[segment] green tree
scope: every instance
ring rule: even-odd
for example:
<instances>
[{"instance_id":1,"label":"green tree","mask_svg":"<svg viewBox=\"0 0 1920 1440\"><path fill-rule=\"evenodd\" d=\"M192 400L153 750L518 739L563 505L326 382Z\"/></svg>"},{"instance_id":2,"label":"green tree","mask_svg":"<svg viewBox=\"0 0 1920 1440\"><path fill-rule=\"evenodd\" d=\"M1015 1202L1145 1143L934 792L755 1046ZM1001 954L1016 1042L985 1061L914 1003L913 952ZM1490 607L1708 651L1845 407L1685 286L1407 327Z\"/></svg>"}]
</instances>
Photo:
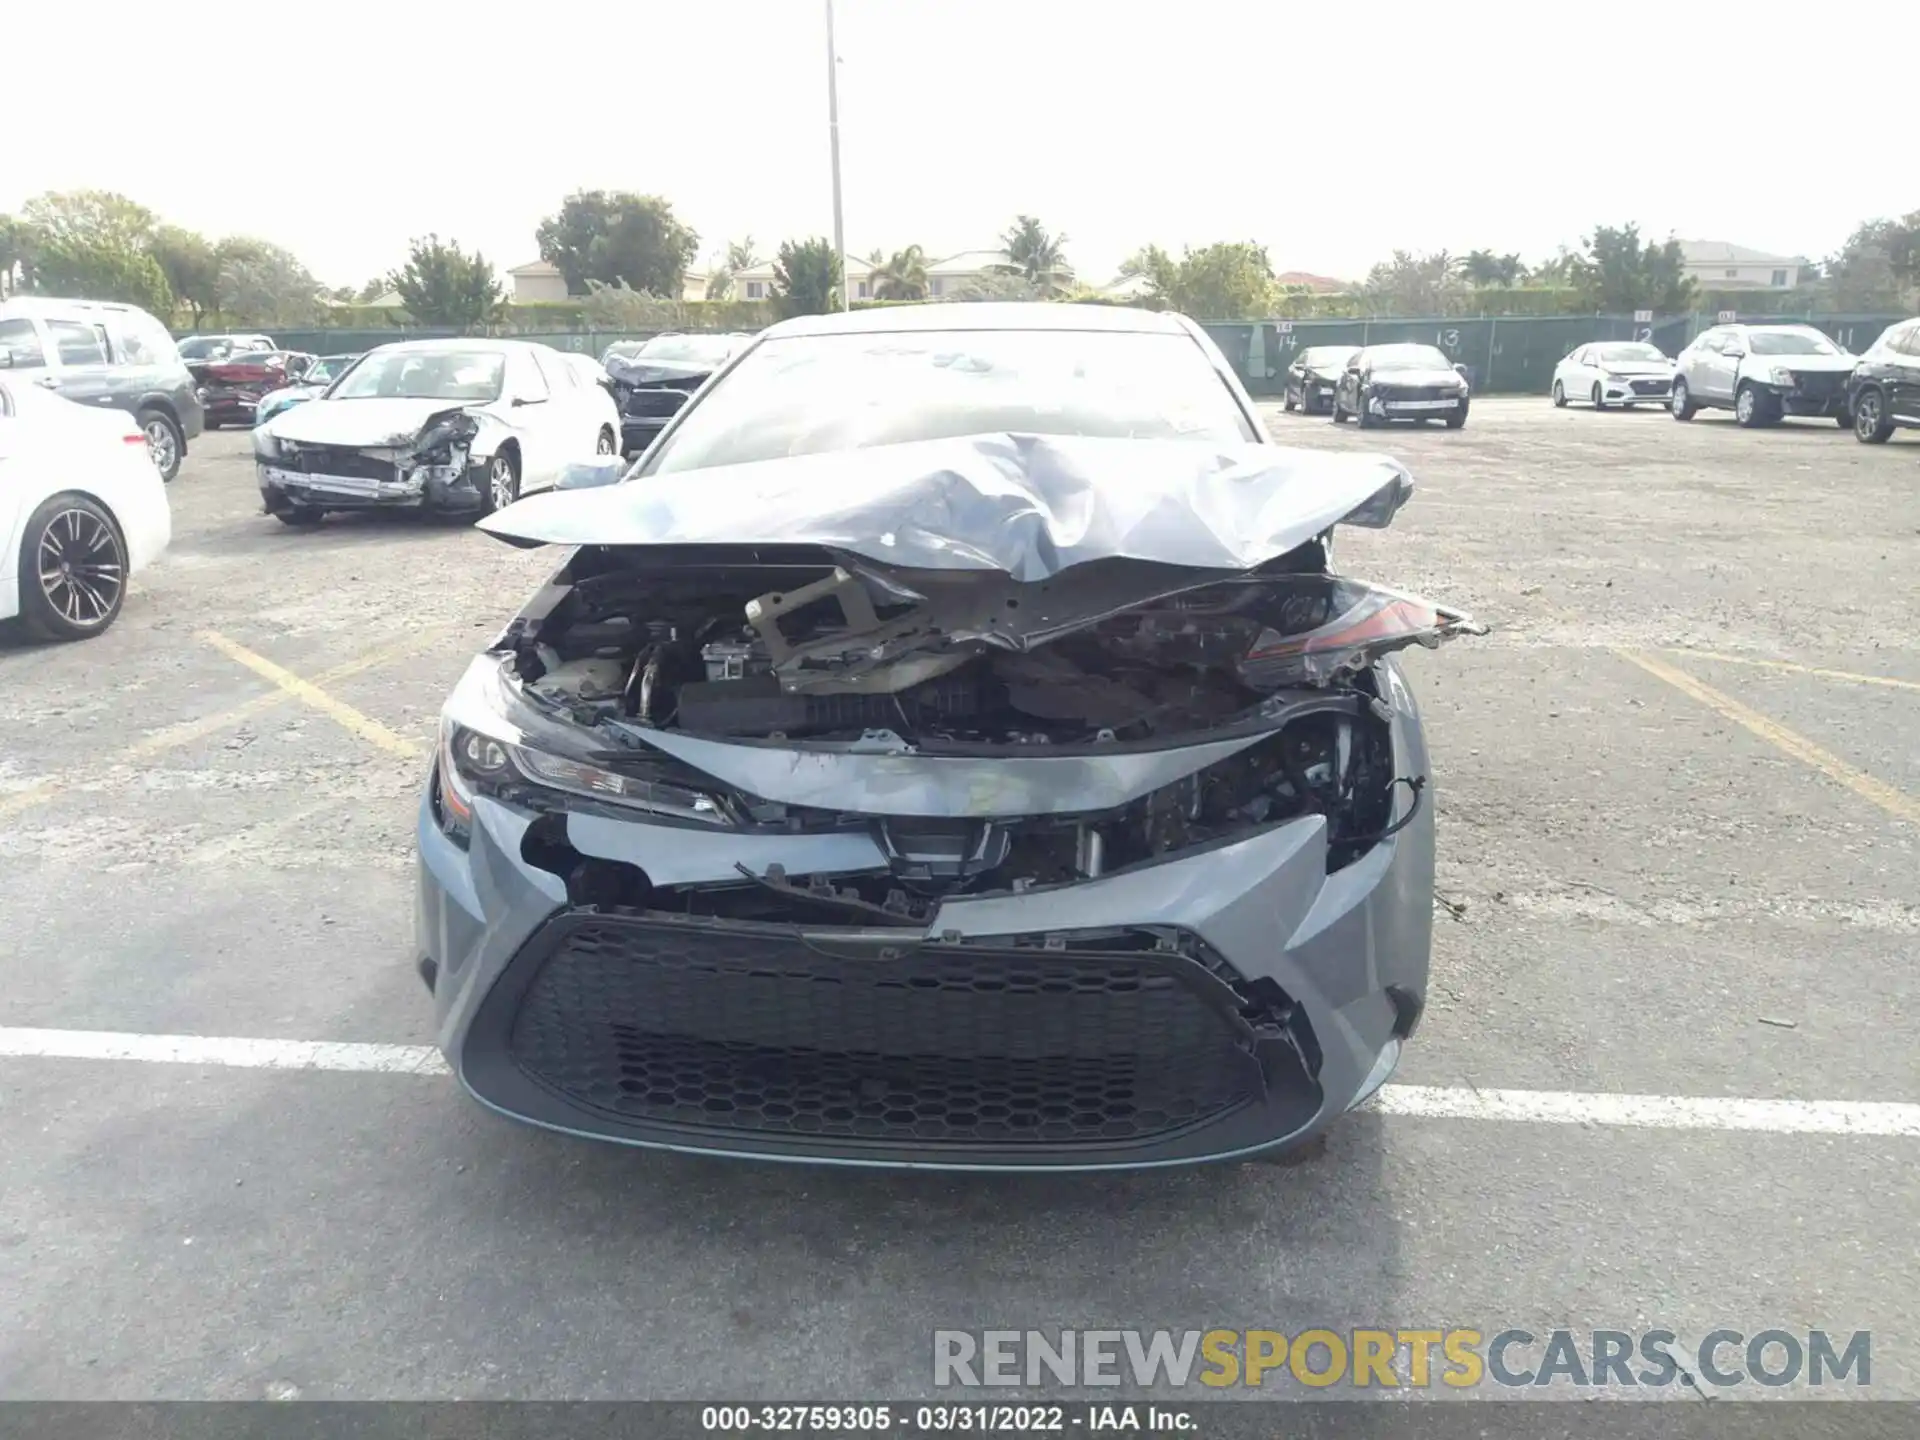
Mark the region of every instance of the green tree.
<instances>
[{"instance_id":1,"label":"green tree","mask_svg":"<svg viewBox=\"0 0 1920 1440\"><path fill-rule=\"evenodd\" d=\"M492 267L478 251L469 254L459 248L457 241L442 242L435 233L412 241L407 263L391 275L390 282L411 318L423 324L468 328L481 326L496 315L504 294Z\"/></svg>"},{"instance_id":2,"label":"green tree","mask_svg":"<svg viewBox=\"0 0 1920 1440\"><path fill-rule=\"evenodd\" d=\"M1840 251L1825 262L1825 276L1830 302L1840 311L1868 311L1892 307L1909 308L1920 300L1915 293L1920 287L1920 210L1898 219L1867 220L1856 228Z\"/></svg>"},{"instance_id":3,"label":"green tree","mask_svg":"<svg viewBox=\"0 0 1920 1440\"><path fill-rule=\"evenodd\" d=\"M1677 238L1658 245L1642 243L1636 223L1617 227L1598 226L1584 239L1586 253L1574 258L1571 277L1583 308L1606 314L1626 314L1642 308L1673 315L1690 310L1696 292L1692 279L1685 274L1683 253Z\"/></svg>"},{"instance_id":4,"label":"green tree","mask_svg":"<svg viewBox=\"0 0 1920 1440\"><path fill-rule=\"evenodd\" d=\"M1458 262L1445 250L1426 255L1418 255L1402 250L1394 250L1390 260L1373 266L1362 288L1375 313L1411 316L1435 315L1445 313L1449 296L1459 289Z\"/></svg>"},{"instance_id":5,"label":"green tree","mask_svg":"<svg viewBox=\"0 0 1920 1440\"><path fill-rule=\"evenodd\" d=\"M1155 308L1171 309L1195 318L1207 320L1254 319L1270 314L1273 298L1273 272L1266 248L1251 242L1217 242L1196 251L1189 247L1177 261L1158 246L1147 246L1128 261L1136 273L1149 281L1149 300Z\"/></svg>"},{"instance_id":6,"label":"green tree","mask_svg":"<svg viewBox=\"0 0 1920 1440\"><path fill-rule=\"evenodd\" d=\"M663 198L624 191L578 191L566 197L557 213L544 219L535 232L541 256L561 270L571 292L585 293L589 278L679 300L688 268L698 250L698 233L675 218L671 204Z\"/></svg>"},{"instance_id":7,"label":"green tree","mask_svg":"<svg viewBox=\"0 0 1920 1440\"><path fill-rule=\"evenodd\" d=\"M783 316L827 313L840 307L839 289L842 277L839 257L830 241L821 236L800 241L786 241L781 244L774 267L775 292Z\"/></svg>"},{"instance_id":8,"label":"green tree","mask_svg":"<svg viewBox=\"0 0 1920 1440\"><path fill-rule=\"evenodd\" d=\"M1470 251L1460 263L1459 273L1468 284L1477 288L1510 288L1523 282L1529 273L1516 252L1503 255L1483 249Z\"/></svg>"},{"instance_id":9,"label":"green tree","mask_svg":"<svg viewBox=\"0 0 1920 1440\"><path fill-rule=\"evenodd\" d=\"M753 238L749 236L741 241L729 242L708 271L704 299L718 301L732 299L735 286L735 277L742 271L758 265L760 260Z\"/></svg>"},{"instance_id":10,"label":"green tree","mask_svg":"<svg viewBox=\"0 0 1920 1440\"><path fill-rule=\"evenodd\" d=\"M874 298L885 300L912 301L925 300L929 290L925 253L920 245L913 244L876 263Z\"/></svg>"},{"instance_id":11,"label":"green tree","mask_svg":"<svg viewBox=\"0 0 1920 1440\"><path fill-rule=\"evenodd\" d=\"M206 316L216 311L219 297L219 262L212 244L198 232L171 225L162 225L154 232L150 245L153 256L165 275L176 301L188 306L192 325L197 329Z\"/></svg>"},{"instance_id":12,"label":"green tree","mask_svg":"<svg viewBox=\"0 0 1920 1440\"><path fill-rule=\"evenodd\" d=\"M1016 216L1014 224L1001 236L1001 253L1005 258L1004 269L1020 275L1044 296L1061 293L1072 285L1073 273L1065 258L1064 246L1068 238L1065 234L1051 235L1036 217L1023 214Z\"/></svg>"},{"instance_id":13,"label":"green tree","mask_svg":"<svg viewBox=\"0 0 1920 1440\"><path fill-rule=\"evenodd\" d=\"M152 212L114 191L85 190L65 193L50 192L30 199L20 215L33 234L34 287L42 292L96 300L114 300L138 305L163 318L171 317L173 297L165 275L149 248L156 224Z\"/></svg>"},{"instance_id":14,"label":"green tree","mask_svg":"<svg viewBox=\"0 0 1920 1440\"><path fill-rule=\"evenodd\" d=\"M225 324L262 327L309 325L317 319L322 307L321 286L298 259L282 247L254 237L234 236L221 240L214 248L218 265L217 310Z\"/></svg>"},{"instance_id":15,"label":"green tree","mask_svg":"<svg viewBox=\"0 0 1920 1440\"><path fill-rule=\"evenodd\" d=\"M34 289L34 263L39 250L40 236L30 221L8 214L0 214L0 297L17 292L23 293Z\"/></svg>"},{"instance_id":16,"label":"green tree","mask_svg":"<svg viewBox=\"0 0 1920 1440\"><path fill-rule=\"evenodd\" d=\"M384 294L391 286L387 276L376 276L365 282L352 297L355 302L363 305L370 304Z\"/></svg>"}]
</instances>

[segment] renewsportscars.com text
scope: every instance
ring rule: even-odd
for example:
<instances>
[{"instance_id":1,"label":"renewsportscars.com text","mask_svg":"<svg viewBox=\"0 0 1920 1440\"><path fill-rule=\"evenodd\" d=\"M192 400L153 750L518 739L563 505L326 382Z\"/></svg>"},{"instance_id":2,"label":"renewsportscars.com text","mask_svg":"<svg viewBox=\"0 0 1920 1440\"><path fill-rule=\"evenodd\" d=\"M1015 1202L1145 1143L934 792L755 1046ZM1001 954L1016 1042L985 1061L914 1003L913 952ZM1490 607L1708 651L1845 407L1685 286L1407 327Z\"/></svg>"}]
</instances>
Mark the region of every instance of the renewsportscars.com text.
<instances>
[{"instance_id":1,"label":"renewsportscars.com text","mask_svg":"<svg viewBox=\"0 0 1920 1440\"><path fill-rule=\"evenodd\" d=\"M1514 1327L1492 1332L1459 1328L1308 1330L1291 1335L1273 1330L938 1330L933 1337L934 1384L939 1387L1025 1386L1252 1387L1293 1383L1311 1387L1470 1388L1489 1382L1502 1387L1649 1388L1689 1384L1718 1391L1744 1385L1865 1387L1871 1385L1871 1332L1714 1329L1692 1342L1666 1329L1532 1332Z\"/></svg>"}]
</instances>

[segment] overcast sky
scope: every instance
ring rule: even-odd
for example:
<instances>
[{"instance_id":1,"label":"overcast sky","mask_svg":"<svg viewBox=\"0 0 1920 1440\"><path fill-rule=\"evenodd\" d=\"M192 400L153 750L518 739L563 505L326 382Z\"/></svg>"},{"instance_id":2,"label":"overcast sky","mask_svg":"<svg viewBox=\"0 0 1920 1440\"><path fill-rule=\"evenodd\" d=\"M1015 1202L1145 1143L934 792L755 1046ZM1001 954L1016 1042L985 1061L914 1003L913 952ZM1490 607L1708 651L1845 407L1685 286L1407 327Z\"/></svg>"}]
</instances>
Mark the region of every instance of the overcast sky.
<instances>
[{"instance_id":1,"label":"overcast sky","mask_svg":"<svg viewBox=\"0 0 1920 1440\"><path fill-rule=\"evenodd\" d=\"M1516 250L1533 260L1600 221L1822 258L1862 219L1920 207L1920 160L1911 140L1920 2L1879 0L1812 11L1719 6L1346 0L1339 5L1220 0L1119 4L1080 0L836 0L846 227L851 252L918 242L934 255L991 245L1017 211L1068 234L1068 257L1085 278L1102 283L1135 247L1255 238L1277 267L1356 277L1393 247ZM452 5L408 0L154 10L150 4L17 2L3 8L8 122L0 150L0 210L45 189L114 188L209 236L244 231L290 246L327 284L357 284L400 263L409 237L434 231L480 249L503 270L536 256L533 229L570 189L607 186L663 194L702 236L702 252L751 233L765 254L786 236L831 233L823 0Z\"/></svg>"}]
</instances>

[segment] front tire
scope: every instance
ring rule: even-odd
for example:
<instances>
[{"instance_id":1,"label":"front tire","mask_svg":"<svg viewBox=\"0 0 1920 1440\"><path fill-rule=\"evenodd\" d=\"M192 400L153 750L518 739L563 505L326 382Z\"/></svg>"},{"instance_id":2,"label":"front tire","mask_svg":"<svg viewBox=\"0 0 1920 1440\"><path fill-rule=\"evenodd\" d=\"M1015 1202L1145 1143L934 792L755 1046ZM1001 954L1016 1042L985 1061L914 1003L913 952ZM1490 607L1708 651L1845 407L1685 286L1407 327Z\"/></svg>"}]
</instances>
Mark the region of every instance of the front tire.
<instances>
[{"instance_id":1,"label":"front tire","mask_svg":"<svg viewBox=\"0 0 1920 1440\"><path fill-rule=\"evenodd\" d=\"M1555 380L1552 386L1552 403L1557 408L1565 408L1568 402L1564 387L1561 381Z\"/></svg>"},{"instance_id":2,"label":"front tire","mask_svg":"<svg viewBox=\"0 0 1920 1440\"><path fill-rule=\"evenodd\" d=\"M1737 423L1746 428L1758 428L1766 426L1772 418L1771 397L1764 394L1754 384L1742 384L1736 393L1734 410Z\"/></svg>"},{"instance_id":3,"label":"front tire","mask_svg":"<svg viewBox=\"0 0 1920 1440\"><path fill-rule=\"evenodd\" d=\"M1878 389L1867 389L1859 395L1853 404L1852 427L1855 436L1862 444L1884 444L1893 434L1895 427L1892 422L1886 419L1884 398Z\"/></svg>"},{"instance_id":4,"label":"front tire","mask_svg":"<svg viewBox=\"0 0 1920 1440\"><path fill-rule=\"evenodd\" d=\"M1366 397L1363 393L1356 396L1358 408L1355 413L1358 427L1362 429L1374 428L1380 421L1371 413Z\"/></svg>"},{"instance_id":5,"label":"front tire","mask_svg":"<svg viewBox=\"0 0 1920 1440\"><path fill-rule=\"evenodd\" d=\"M28 632L40 638L65 641L91 638L109 629L121 610L129 572L125 541L110 512L91 498L76 492L62 492L41 503L27 522L20 552L19 585L22 620Z\"/></svg>"},{"instance_id":6,"label":"front tire","mask_svg":"<svg viewBox=\"0 0 1920 1440\"><path fill-rule=\"evenodd\" d=\"M1336 426L1344 423L1347 417L1337 393L1331 403L1331 420Z\"/></svg>"},{"instance_id":7,"label":"front tire","mask_svg":"<svg viewBox=\"0 0 1920 1440\"><path fill-rule=\"evenodd\" d=\"M611 428L603 426L597 439L595 452L597 456L611 456L617 453L618 442Z\"/></svg>"},{"instance_id":8,"label":"front tire","mask_svg":"<svg viewBox=\"0 0 1920 1440\"><path fill-rule=\"evenodd\" d=\"M1468 414L1468 408L1464 404L1455 413L1442 417L1445 427L1452 430L1458 430L1464 427Z\"/></svg>"},{"instance_id":9,"label":"front tire","mask_svg":"<svg viewBox=\"0 0 1920 1440\"><path fill-rule=\"evenodd\" d=\"M162 410L146 409L137 413L136 421L145 437L148 453L163 481L169 483L178 475L184 452L184 440L178 426Z\"/></svg>"},{"instance_id":10,"label":"front tire","mask_svg":"<svg viewBox=\"0 0 1920 1440\"><path fill-rule=\"evenodd\" d=\"M284 525L294 528L309 528L319 526L324 518L324 512L311 506L299 505L285 510L275 511L275 516Z\"/></svg>"},{"instance_id":11,"label":"front tire","mask_svg":"<svg viewBox=\"0 0 1920 1440\"><path fill-rule=\"evenodd\" d=\"M1698 407L1691 399L1689 388L1683 379L1675 378L1669 403L1670 414L1678 421L1692 421L1697 413Z\"/></svg>"},{"instance_id":12,"label":"front tire","mask_svg":"<svg viewBox=\"0 0 1920 1440\"><path fill-rule=\"evenodd\" d=\"M1283 389L1283 411L1290 413L1294 412L1297 408L1291 387Z\"/></svg>"},{"instance_id":13,"label":"front tire","mask_svg":"<svg viewBox=\"0 0 1920 1440\"><path fill-rule=\"evenodd\" d=\"M515 502L519 496L520 472L517 454L512 451L502 451L489 459L481 497L481 513L483 517L505 508Z\"/></svg>"},{"instance_id":14,"label":"front tire","mask_svg":"<svg viewBox=\"0 0 1920 1440\"><path fill-rule=\"evenodd\" d=\"M1602 383L1596 382L1593 387L1590 398L1591 406L1596 410L1603 410L1607 408Z\"/></svg>"}]
</instances>

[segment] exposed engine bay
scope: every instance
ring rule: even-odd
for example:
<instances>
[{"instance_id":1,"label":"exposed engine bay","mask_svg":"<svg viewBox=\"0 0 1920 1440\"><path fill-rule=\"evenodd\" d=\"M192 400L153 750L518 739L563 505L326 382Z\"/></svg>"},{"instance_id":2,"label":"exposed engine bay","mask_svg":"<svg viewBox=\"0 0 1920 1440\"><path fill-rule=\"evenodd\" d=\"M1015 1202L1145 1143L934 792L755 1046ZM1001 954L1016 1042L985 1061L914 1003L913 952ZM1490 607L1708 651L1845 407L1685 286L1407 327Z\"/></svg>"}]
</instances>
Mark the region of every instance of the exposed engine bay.
<instances>
[{"instance_id":1,"label":"exposed engine bay","mask_svg":"<svg viewBox=\"0 0 1920 1440\"><path fill-rule=\"evenodd\" d=\"M1138 568L1022 586L999 576L882 572L842 557L758 552L729 565L655 553L630 566L619 551L582 552L503 636L526 692L586 726L613 720L707 735L777 741L857 741L881 731L930 754L949 746L1037 746L1151 742L1272 714L1271 698L1288 689L1339 687L1391 650L1479 630L1465 615L1327 572L1317 541L1256 572L1224 579L1161 567L1143 603Z\"/></svg>"},{"instance_id":2,"label":"exposed engine bay","mask_svg":"<svg viewBox=\"0 0 1920 1440\"><path fill-rule=\"evenodd\" d=\"M612 748L634 749L640 733L673 730L744 744L872 749L932 755L1097 753L1108 747L1183 747L1223 734L1259 737L1226 758L1118 809L1001 821L841 813L728 796L732 824L800 831L873 824L891 872L883 877L793 880L745 871L721 912L704 909L722 891L702 890L696 913L811 913L862 916L875 923L920 923L940 896L972 888L1015 889L1080 880L1309 813L1327 816L1331 866L1344 865L1412 815L1424 777L1396 777L1386 704L1372 662L1387 651L1482 630L1457 612L1328 573L1318 540L1257 571L1225 578L1157 567L1144 603L1139 569L1026 586L979 573L939 576L881 570L807 546L727 557L583 548L500 639L522 694L547 714L600 733ZM699 774L652 754L638 765L669 786L707 790Z\"/></svg>"}]
</instances>

